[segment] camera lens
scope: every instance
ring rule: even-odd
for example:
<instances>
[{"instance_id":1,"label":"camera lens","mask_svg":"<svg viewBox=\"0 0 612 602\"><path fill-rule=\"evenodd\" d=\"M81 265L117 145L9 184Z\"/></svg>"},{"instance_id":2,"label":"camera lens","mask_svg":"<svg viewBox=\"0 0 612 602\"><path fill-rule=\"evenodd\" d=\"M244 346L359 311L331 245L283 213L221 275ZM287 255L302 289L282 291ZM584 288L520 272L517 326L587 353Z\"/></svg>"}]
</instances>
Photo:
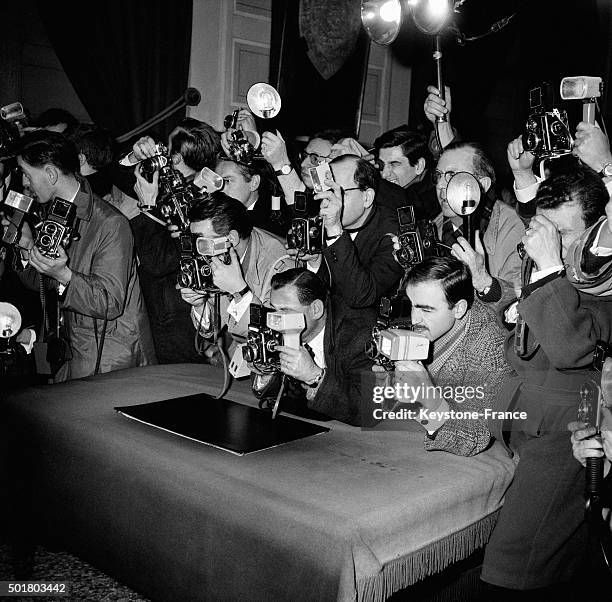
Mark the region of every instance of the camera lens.
<instances>
[{"instance_id":1,"label":"camera lens","mask_svg":"<svg viewBox=\"0 0 612 602\"><path fill-rule=\"evenodd\" d=\"M558 121L556 121L551 124L551 130L554 135L559 136L565 133L565 129L562 123Z\"/></svg>"},{"instance_id":2,"label":"camera lens","mask_svg":"<svg viewBox=\"0 0 612 602\"><path fill-rule=\"evenodd\" d=\"M538 135L534 132L530 132L522 136L522 140L524 149L531 152L535 151L538 147L541 141Z\"/></svg>"},{"instance_id":3,"label":"camera lens","mask_svg":"<svg viewBox=\"0 0 612 602\"><path fill-rule=\"evenodd\" d=\"M46 249L50 248L52 244L52 237L48 235L45 234L40 237L39 242L39 247Z\"/></svg>"},{"instance_id":4,"label":"camera lens","mask_svg":"<svg viewBox=\"0 0 612 602\"><path fill-rule=\"evenodd\" d=\"M179 275L178 282L179 280L179 285L184 288L190 288L193 282L193 279L192 274L187 271L182 271Z\"/></svg>"},{"instance_id":5,"label":"camera lens","mask_svg":"<svg viewBox=\"0 0 612 602\"><path fill-rule=\"evenodd\" d=\"M403 267L410 264L414 262L415 256L414 251L409 247L401 247L397 252L396 256L398 261Z\"/></svg>"},{"instance_id":6,"label":"camera lens","mask_svg":"<svg viewBox=\"0 0 612 602\"><path fill-rule=\"evenodd\" d=\"M242 351L243 357L247 362L253 362L257 360L258 355L256 346L249 343L243 347Z\"/></svg>"}]
</instances>

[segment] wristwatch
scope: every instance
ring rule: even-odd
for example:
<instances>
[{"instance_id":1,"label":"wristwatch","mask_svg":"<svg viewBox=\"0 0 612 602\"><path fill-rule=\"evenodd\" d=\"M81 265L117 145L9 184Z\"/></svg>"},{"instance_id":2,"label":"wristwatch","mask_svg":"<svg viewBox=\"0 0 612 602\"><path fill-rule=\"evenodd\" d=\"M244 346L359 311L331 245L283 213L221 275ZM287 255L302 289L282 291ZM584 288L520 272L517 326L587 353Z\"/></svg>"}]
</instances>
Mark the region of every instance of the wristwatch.
<instances>
[{"instance_id":1,"label":"wristwatch","mask_svg":"<svg viewBox=\"0 0 612 602\"><path fill-rule=\"evenodd\" d=\"M292 171L293 167L289 164L283 164L280 169L274 171L275 175L279 176L283 175L287 175Z\"/></svg>"},{"instance_id":2,"label":"wristwatch","mask_svg":"<svg viewBox=\"0 0 612 602\"><path fill-rule=\"evenodd\" d=\"M612 176L612 162L607 162L603 167L599 174L602 178L604 178Z\"/></svg>"},{"instance_id":3,"label":"wristwatch","mask_svg":"<svg viewBox=\"0 0 612 602\"><path fill-rule=\"evenodd\" d=\"M244 297L250 290L249 286L247 284L244 288L237 292L232 294L231 296L232 298L236 303L240 301L242 297Z\"/></svg>"}]
</instances>

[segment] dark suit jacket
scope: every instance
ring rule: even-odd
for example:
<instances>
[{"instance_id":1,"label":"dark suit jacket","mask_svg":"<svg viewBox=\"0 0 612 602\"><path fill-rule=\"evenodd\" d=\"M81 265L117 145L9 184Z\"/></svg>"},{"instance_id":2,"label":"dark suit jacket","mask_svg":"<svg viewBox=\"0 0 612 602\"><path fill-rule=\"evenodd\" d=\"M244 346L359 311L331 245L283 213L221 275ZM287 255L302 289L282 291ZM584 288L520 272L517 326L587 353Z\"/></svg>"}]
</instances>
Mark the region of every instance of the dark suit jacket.
<instances>
[{"instance_id":1,"label":"dark suit jacket","mask_svg":"<svg viewBox=\"0 0 612 602\"><path fill-rule=\"evenodd\" d=\"M141 213L130 221L134 239L134 246L139 260L138 271L144 299L147 308L156 352L159 363L201 362L205 360L194 349L194 333L190 315L191 306L182 300L180 293L176 288L177 278L179 270L179 253L177 240L172 238L166 227L158 223Z\"/></svg>"},{"instance_id":2,"label":"dark suit jacket","mask_svg":"<svg viewBox=\"0 0 612 602\"><path fill-rule=\"evenodd\" d=\"M333 301L348 308L376 307L381 297L395 293L404 271L394 259L392 236L398 232L397 216L388 208L375 206L366 223L360 230L353 241L348 232L344 231L340 238L323 251L324 260L318 272L319 277L330 283Z\"/></svg>"},{"instance_id":3,"label":"dark suit jacket","mask_svg":"<svg viewBox=\"0 0 612 602\"><path fill-rule=\"evenodd\" d=\"M365 354L365 344L371 337L373 314L366 310L359 313L343 314L328 301L328 312L324 335L324 352L326 364L325 376L313 399L308 402L308 408L343 422L358 426L372 425L372 388L375 382L374 374L371 369L373 363Z\"/></svg>"},{"instance_id":4,"label":"dark suit jacket","mask_svg":"<svg viewBox=\"0 0 612 602\"><path fill-rule=\"evenodd\" d=\"M248 216L252 225L257 228L265 230L285 239L287 235L292 217L292 213L288 208L283 198L281 198L281 222L275 222L271 221L270 217L272 209L271 197L268 195L262 195L257 201L253 209L248 211Z\"/></svg>"},{"instance_id":5,"label":"dark suit jacket","mask_svg":"<svg viewBox=\"0 0 612 602\"><path fill-rule=\"evenodd\" d=\"M421 181L405 188L399 186L381 178L376 195L376 204L380 207L386 207L396 212L397 208L412 205L414 208L416 219L432 219L440 213L440 209L435 190L428 173Z\"/></svg>"},{"instance_id":6,"label":"dark suit jacket","mask_svg":"<svg viewBox=\"0 0 612 602\"><path fill-rule=\"evenodd\" d=\"M519 381L514 389L509 391L504 402L513 401L516 409L526 411L528 418L521 427L529 436L538 436L542 432L557 432L565 430L568 422L577 419L577 411L580 400L580 388L589 379L599 380L592 366L594 349L598 340L609 342L612 336L612 298L591 296L578 291L565 277L551 276L526 287L517 310L529 327L527 342L528 349L533 349L533 353L525 359L518 358L513 348L514 333L510 333L506 342L506 355L509 363L519 375Z\"/></svg>"}]
</instances>

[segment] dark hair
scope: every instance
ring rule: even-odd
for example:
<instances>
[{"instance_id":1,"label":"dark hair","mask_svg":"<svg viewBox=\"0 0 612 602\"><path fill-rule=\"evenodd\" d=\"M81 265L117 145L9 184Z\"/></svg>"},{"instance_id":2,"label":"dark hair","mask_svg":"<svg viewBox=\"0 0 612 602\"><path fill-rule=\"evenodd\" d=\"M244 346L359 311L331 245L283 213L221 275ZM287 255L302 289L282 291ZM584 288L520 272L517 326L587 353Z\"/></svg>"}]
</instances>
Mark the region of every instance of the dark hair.
<instances>
[{"instance_id":1,"label":"dark hair","mask_svg":"<svg viewBox=\"0 0 612 602\"><path fill-rule=\"evenodd\" d=\"M474 302L474 292L471 273L466 265L454 257L431 257L414 266L408 273L404 284L413 285L431 281L440 281L450 309L460 300L465 299L470 308Z\"/></svg>"},{"instance_id":2,"label":"dark hair","mask_svg":"<svg viewBox=\"0 0 612 602\"><path fill-rule=\"evenodd\" d=\"M266 199L275 194L282 196L282 190L272 167L267 161L259 159L255 159L248 163L237 162L225 155L219 155L217 159L216 164L223 162L235 163L239 172L248 183L257 174L260 178L260 182L257 191L259 199Z\"/></svg>"},{"instance_id":3,"label":"dark hair","mask_svg":"<svg viewBox=\"0 0 612 602\"><path fill-rule=\"evenodd\" d=\"M355 183L360 190L364 191L370 188L377 192L381 177L380 172L372 164L358 156L353 154L344 154L330 161L330 165L337 165L352 161L355 165L355 169L353 177Z\"/></svg>"},{"instance_id":4,"label":"dark hair","mask_svg":"<svg viewBox=\"0 0 612 602\"><path fill-rule=\"evenodd\" d=\"M316 274L304 268L293 268L286 271L275 274L272 278L271 283L271 289L275 290L292 285L296 287L298 300L301 305L308 306L314 301L318 299L325 303L328 295L328 287Z\"/></svg>"},{"instance_id":5,"label":"dark hair","mask_svg":"<svg viewBox=\"0 0 612 602\"><path fill-rule=\"evenodd\" d=\"M212 195L204 197L193 205L189 212L189 220L192 222L202 221L210 219L215 232L221 236L227 236L231 230L235 230L241 239L247 239L250 235L252 231L252 226L249 219L247 210L241 202L233 198L222 192L214 192Z\"/></svg>"},{"instance_id":6,"label":"dark hair","mask_svg":"<svg viewBox=\"0 0 612 602\"><path fill-rule=\"evenodd\" d=\"M605 212L605 207L610 198L606 188L598 174L590 168L585 166L575 166L574 168L563 173L552 175L540 184L535 199L536 207L542 209L555 209L565 204L574 203L581 205L585 225L587 228L594 224Z\"/></svg>"},{"instance_id":7,"label":"dark hair","mask_svg":"<svg viewBox=\"0 0 612 602\"><path fill-rule=\"evenodd\" d=\"M428 144L428 140L425 135L408 129L408 126L402 125L384 133L374 141L374 148L378 151L383 148L401 147L401 152L408 160L411 166L415 166L421 157L425 160L426 168L430 167L433 160Z\"/></svg>"},{"instance_id":8,"label":"dark hair","mask_svg":"<svg viewBox=\"0 0 612 602\"><path fill-rule=\"evenodd\" d=\"M495 170L491 161L480 144L473 142L452 142L442 150L445 154L447 151L469 149L473 152L473 162L472 166L474 174L477 178L486 177L490 178L492 187L495 184L496 180Z\"/></svg>"},{"instance_id":9,"label":"dark hair","mask_svg":"<svg viewBox=\"0 0 612 602\"><path fill-rule=\"evenodd\" d=\"M62 133L67 136L71 134L78 124L78 120L69 112L61 108L50 108L40 114L34 123L35 126L41 128L45 128L49 126L57 125L64 122L67 126L66 130Z\"/></svg>"},{"instance_id":10,"label":"dark hair","mask_svg":"<svg viewBox=\"0 0 612 602\"><path fill-rule=\"evenodd\" d=\"M315 139L320 139L325 140L331 143L332 145L337 143L343 136L342 130L338 129L325 129L315 133L309 138L309 142Z\"/></svg>"},{"instance_id":11,"label":"dark hair","mask_svg":"<svg viewBox=\"0 0 612 602\"><path fill-rule=\"evenodd\" d=\"M74 142L78 152L83 154L92 168L99 170L107 166L113 162L113 147L114 141L108 131L94 125L81 125L72 133L69 139Z\"/></svg>"},{"instance_id":12,"label":"dark hair","mask_svg":"<svg viewBox=\"0 0 612 602\"><path fill-rule=\"evenodd\" d=\"M26 133L20 140L18 153L26 163L38 168L48 164L53 165L63 173L73 175L79 173L79 162L77 150L73 143L62 134L53 131L39 130Z\"/></svg>"},{"instance_id":13,"label":"dark hair","mask_svg":"<svg viewBox=\"0 0 612 602\"><path fill-rule=\"evenodd\" d=\"M220 134L213 129L210 125L192 118L185 118L177 125L178 131L172 138L170 151L173 153L180 153L186 165L194 170L198 171L205 167L213 168L221 148L220 139Z\"/></svg>"}]
</instances>

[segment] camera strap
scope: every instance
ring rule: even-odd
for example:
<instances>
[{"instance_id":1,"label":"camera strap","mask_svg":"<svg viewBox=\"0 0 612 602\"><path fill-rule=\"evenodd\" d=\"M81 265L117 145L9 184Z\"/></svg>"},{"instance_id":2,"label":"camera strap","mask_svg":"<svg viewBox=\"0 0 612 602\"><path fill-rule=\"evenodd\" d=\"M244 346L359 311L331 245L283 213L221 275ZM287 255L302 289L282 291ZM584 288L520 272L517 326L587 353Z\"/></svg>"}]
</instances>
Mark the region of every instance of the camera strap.
<instances>
[{"instance_id":1,"label":"camera strap","mask_svg":"<svg viewBox=\"0 0 612 602\"><path fill-rule=\"evenodd\" d=\"M108 321L107 314L108 316L108 295L106 289L102 289L105 299L105 317L103 323L102 331L100 335L100 339L98 342L98 337L97 320L95 317L93 318L94 324L94 333L96 342L97 350L97 356L94 374L95 375L99 374L101 361L105 338Z\"/></svg>"},{"instance_id":2,"label":"camera strap","mask_svg":"<svg viewBox=\"0 0 612 602\"><path fill-rule=\"evenodd\" d=\"M540 344L536 341L533 346L529 349L528 342L529 327L519 313L517 317L514 340L514 351L519 358L527 360L531 358L539 348ZM522 260L521 271L521 284L523 291L530 283L532 273L534 265L534 262L526 253Z\"/></svg>"}]
</instances>

